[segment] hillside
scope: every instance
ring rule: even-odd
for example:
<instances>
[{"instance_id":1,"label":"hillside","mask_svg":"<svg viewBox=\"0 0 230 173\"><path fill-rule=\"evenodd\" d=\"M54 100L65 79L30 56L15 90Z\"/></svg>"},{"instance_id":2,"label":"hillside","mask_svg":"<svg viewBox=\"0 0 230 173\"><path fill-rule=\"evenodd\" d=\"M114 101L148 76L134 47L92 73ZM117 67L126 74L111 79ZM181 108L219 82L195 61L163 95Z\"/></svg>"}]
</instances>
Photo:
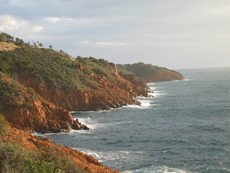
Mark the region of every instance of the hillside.
<instances>
[{"instance_id":1,"label":"hillside","mask_svg":"<svg viewBox=\"0 0 230 173\"><path fill-rule=\"evenodd\" d=\"M31 88L39 95L51 102L68 110L93 110L106 109L134 103L135 101L132 97L139 95L146 95L146 86L142 85L140 86L134 85L132 81L127 80L118 74L116 67L117 66L102 59L98 60L93 58L79 58L73 59L68 55L49 49L39 48L35 48L31 46L24 45L19 48L12 51L5 51L0 53L0 71L13 77L26 87Z\"/></svg>"},{"instance_id":2,"label":"hillside","mask_svg":"<svg viewBox=\"0 0 230 173\"><path fill-rule=\"evenodd\" d=\"M30 173L34 172L41 173L49 173L53 172L58 173L118 173L118 171L107 167L99 163L96 159L81 152L70 148L59 145L47 139L40 137L36 137L32 135L27 132L16 129L11 127L6 123L0 114L0 173Z\"/></svg>"},{"instance_id":3,"label":"hillside","mask_svg":"<svg viewBox=\"0 0 230 173\"><path fill-rule=\"evenodd\" d=\"M133 64L119 65L118 66L119 70L125 74L133 74L137 76L145 82L159 82L164 81L179 80L183 80L184 78L184 76L180 73L176 71L172 70L162 67L155 66L150 64L138 63Z\"/></svg>"},{"instance_id":4,"label":"hillside","mask_svg":"<svg viewBox=\"0 0 230 173\"><path fill-rule=\"evenodd\" d=\"M83 111L107 109L119 107L128 104L136 103L135 97L140 95L147 96L147 87L140 79L126 75L121 75L118 71L116 65L101 59L96 59L91 57L87 58L78 57L74 58L62 51L57 51L25 43L18 38L16 42L8 34L6 41L0 43L0 81L2 84L0 87L0 111L6 118L10 122L17 128L26 129L38 132L58 132L72 128L77 129L88 129L76 120L75 122L68 111Z\"/></svg>"},{"instance_id":5,"label":"hillside","mask_svg":"<svg viewBox=\"0 0 230 173\"><path fill-rule=\"evenodd\" d=\"M63 51L58 51L48 48L43 48L41 43L31 45L18 38L17 39L3 32L0 36L0 172L66 172L73 173L98 172L103 173L118 172L102 165L95 159L80 152L67 147L60 146L49 140L31 135L30 132L36 132L43 133L52 132L56 133L73 129L79 130L81 129L88 130L88 127L80 123L77 119L73 119L69 111L83 111L98 110L114 108L129 104L138 104L135 98L138 96L147 96L148 88L144 81L144 77L149 75L152 76L152 65L147 72L143 73L141 67L146 69L146 65L138 68L132 68L128 65L118 67L114 64L102 59L96 59L92 57L83 58L79 57L74 58L70 56ZM164 72L158 79L165 80ZM160 68L159 72L167 71Z\"/></svg>"},{"instance_id":6,"label":"hillside","mask_svg":"<svg viewBox=\"0 0 230 173\"><path fill-rule=\"evenodd\" d=\"M22 85L17 81L7 75L0 72L0 112L5 116L6 120L11 123L16 127L21 129L30 130L43 133L48 132L59 132L63 130L70 130L70 127L74 129L87 129L87 127L81 124L77 120L73 120L73 119L70 113L66 110L51 103L47 101L37 94L35 92L32 88L27 88Z\"/></svg>"},{"instance_id":7,"label":"hillside","mask_svg":"<svg viewBox=\"0 0 230 173\"><path fill-rule=\"evenodd\" d=\"M27 44L23 40L16 38L4 33L0 35L0 172L5 173L13 172L17 173L21 172L25 173L36 172L51 173L49 172L70 173L106 173L119 172L101 164L95 159L79 151L66 147L57 144L44 138L32 136L31 132L36 132L43 133L52 132L56 133L73 129L79 130L81 129L88 130L88 127L82 124L70 114L70 110L88 110L107 109L111 107L115 107L129 103L134 103L135 99L132 96L146 93L146 85L135 86L132 82L121 77L117 74L115 65L102 60L97 60L93 58L82 58L74 59L62 51L57 51L50 49L45 49L40 46ZM109 96L113 92L118 94L115 96ZM128 94L124 100L124 93Z\"/></svg>"}]
</instances>

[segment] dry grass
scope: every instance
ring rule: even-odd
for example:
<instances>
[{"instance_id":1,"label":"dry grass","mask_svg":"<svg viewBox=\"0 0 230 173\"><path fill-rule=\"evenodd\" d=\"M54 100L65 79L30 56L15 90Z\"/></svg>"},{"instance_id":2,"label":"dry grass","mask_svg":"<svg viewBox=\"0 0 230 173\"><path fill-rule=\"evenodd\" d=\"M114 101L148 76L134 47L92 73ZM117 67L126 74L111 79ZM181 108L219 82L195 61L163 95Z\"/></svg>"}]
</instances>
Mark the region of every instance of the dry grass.
<instances>
[{"instance_id":1,"label":"dry grass","mask_svg":"<svg viewBox=\"0 0 230 173\"><path fill-rule=\"evenodd\" d=\"M0 42L0 51L11 51L17 49L15 48L19 48L19 46L18 46L13 43L4 42Z\"/></svg>"}]
</instances>

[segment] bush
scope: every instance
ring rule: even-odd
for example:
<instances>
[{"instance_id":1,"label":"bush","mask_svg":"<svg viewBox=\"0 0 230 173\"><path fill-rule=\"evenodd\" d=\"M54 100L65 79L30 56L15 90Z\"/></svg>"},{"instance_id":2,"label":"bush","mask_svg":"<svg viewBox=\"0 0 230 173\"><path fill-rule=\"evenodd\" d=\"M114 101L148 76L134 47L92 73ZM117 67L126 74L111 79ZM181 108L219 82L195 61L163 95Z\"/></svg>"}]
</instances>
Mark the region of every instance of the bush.
<instances>
[{"instance_id":1,"label":"bush","mask_svg":"<svg viewBox=\"0 0 230 173\"><path fill-rule=\"evenodd\" d=\"M0 172L3 173L57 173L84 173L88 171L86 171L81 169L76 165L74 164L68 159L55 153L49 154L49 152L44 155L40 153L38 153L26 150L21 147L14 144L8 143L7 144L0 146Z\"/></svg>"},{"instance_id":2,"label":"bush","mask_svg":"<svg viewBox=\"0 0 230 173\"><path fill-rule=\"evenodd\" d=\"M6 124L7 124L4 117L1 115L0 116L0 135L4 134L6 130Z\"/></svg>"}]
</instances>

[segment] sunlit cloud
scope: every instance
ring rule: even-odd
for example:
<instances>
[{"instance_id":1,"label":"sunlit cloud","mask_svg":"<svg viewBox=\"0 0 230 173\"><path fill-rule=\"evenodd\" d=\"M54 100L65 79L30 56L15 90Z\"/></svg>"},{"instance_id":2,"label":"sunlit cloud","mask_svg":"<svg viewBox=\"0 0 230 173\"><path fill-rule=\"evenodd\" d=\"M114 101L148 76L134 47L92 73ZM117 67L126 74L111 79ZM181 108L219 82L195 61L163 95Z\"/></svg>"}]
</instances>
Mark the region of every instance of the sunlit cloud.
<instances>
[{"instance_id":1,"label":"sunlit cloud","mask_svg":"<svg viewBox=\"0 0 230 173\"><path fill-rule=\"evenodd\" d=\"M87 40L85 40L81 43L86 44L88 44L96 46L112 47L115 46L113 47L119 46L117 47L122 46L128 46L128 43L124 42L116 41L98 41L94 42Z\"/></svg>"},{"instance_id":2,"label":"sunlit cloud","mask_svg":"<svg viewBox=\"0 0 230 173\"><path fill-rule=\"evenodd\" d=\"M67 18L53 17L46 17L45 19L49 22L54 23L66 21L69 22L71 22L75 19L71 18Z\"/></svg>"},{"instance_id":3,"label":"sunlit cloud","mask_svg":"<svg viewBox=\"0 0 230 173\"><path fill-rule=\"evenodd\" d=\"M1 16L0 17L0 30L6 32L14 32L18 31L22 33L37 33L42 31L43 29L43 27L42 26L33 24L28 21L17 18L13 16L5 15Z\"/></svg>"}]
</instances>

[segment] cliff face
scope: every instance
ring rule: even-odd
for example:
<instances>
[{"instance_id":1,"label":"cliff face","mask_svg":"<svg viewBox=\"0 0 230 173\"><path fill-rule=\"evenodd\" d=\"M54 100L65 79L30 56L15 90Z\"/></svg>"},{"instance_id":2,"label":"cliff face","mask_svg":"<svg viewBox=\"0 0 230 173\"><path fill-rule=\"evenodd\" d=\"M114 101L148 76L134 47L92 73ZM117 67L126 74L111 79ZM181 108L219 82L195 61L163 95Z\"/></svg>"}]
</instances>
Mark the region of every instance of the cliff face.
<instances>
[{"instance_id":1,"label":"cliff face","mask_svg":"<svg viewBox=\"0 0 230 173\"><path fill-rule=\"evenodd\" d=\"M137 63L133 64L119 65L119 67L120 71L126 74L133 74L137 76L145 82L159 82L164 81L179 80L183 80L184 78L184 76L180 73L174 70L172 70L165 68L156 66L149 64L140 63Z\"/></svg>"},{"instance_id":2,"label":"cliff face","mask_svg":"<svg viewBox=\"0 0 230 173\"><path fill-rule=\"evenodd\" d=\"M0 106L0 113L4 114L7 120L12 123L16 128L27 129L39 132L57 132L71 128L80 129L88 129L77 121L74 121L68 111L83 111L107 109L119 107L128 104L132 104L136 102L134 98L139 95L147 96L147 87L142 81L131 75L124 75L119 73L116 65L101 59L89 58L83 58L79 57L75 59L62 52L57 52L51 49L37 48L29 45L11 46L14 44L7 45L14 48L5 51L0 51L0 71L2 75L2 81L6 87L7 94L1 96L0 101L2 104L2 109ZM2 43L0 46L4 50L7 43ZM4 91L4 88L0 88L0 91ZM12 91L10 88L14 88Z\"/></svg>"},{"instance_id":3,"label":"cliff face","mask_svg":"<svg viewBox=\"0 0 230 173\"><path fill-rule=\"evenodd\" d=\"M34 136L22 130L36 131L41 133L52 132L59 132L72 129L88 129L86 126L73 119L69 111L90 110L96 110L114 108L128 104L132 104L136 102L134 98L137 96L147 96L148 87L143 82L179 79L183 77L176 72L161 68L156 72L151 68L145 66L138 70L124 67L118 69L116 65L101 59L79 57L75 59L71 57L62 51L58 52L51 49L40 48L26 44L20 39L16 41L10 35L2 34L7 38L0 43L0 112L11 125L8 129L6 134L2 135L1 115L0 118L0 172L8 168L21 172L17 169L29 169L28 164L39 171L42 165L46 168L53 168L49 172L53 172L57 169L63 171L76 173L80 172L105 173L118 172L102 165L97 160L78 151L58 145L46 139L42 139ZM19 144L16 149L11 147L15 144ZM139 73L142 71L146 73ZM18 151L24 151L19 153Z\"/></svg>"},{"instance_id":4,"label":"cliff face","mask_svg":"<svg viewBox=\"0 0 230 173\"><path fill-rule=\"evenodd\" d=\"M81 124L78 120L74 120L69 111L72 110L90 110L105 109L135 102L132 96L137 93L132 90L133 84L119 76L115 65L102 60L98 60L91 58L75 60L63 52L58 52L48 49L37 48L21 42L16 45L11 36L7 35L8 42L0 42L0 112L10 124L6 131L2 116L0 114L0 172L6 173L11 172L49 172L90 173L117 173L118 171L107 167L99 163L96 159L81 152L68 147L64 147L46 139L39 137L35 137L26 131L33 131L42 133L67 131L71 129L88 129L85 125ZM114 93L118 94L115 97Z\"/></svg>"},{"instance_id":5,"label":"cliff face","mask_svg":"<svg viewBox=\"0 0 230 173\"><path fill-rule=\"evenodd\" d=\"M131 80L130 81L120 76L114 81L109 80L102 77L88 76L93 81L97 81L98 85L88 87L86 90L82 90L70 88L62 89L57 87L53 85L47 84L37 79L30 79L20 76L19 79L25 86L32 88L41 96L45 98L49 101L55 104L68 110L82 111L95 110L100 110L119 107L127 104L131 104L135 103L135 99L133 97L140 95L146 96L147 86L142 82L140 82L140 86L132 82L135 82Z\"/></svg>"},{"instance_id":6,"label":"cliff face","mask_svg":"<svg viewBox=\"0 0 230 173\"><path fill-rule=\"evenodd\" d=\"M77 129L87 129L87 127L81 124L77 120L73 120L71 115L68 111L49 102L44 99L40 96L36 94L32 88L29 89L23 86L19 83L7 75L0 72L0 111L11 124L15 127L22 129L30 130L42 133L49 132L59 132L63 130L69 130L70 128Z\"/></svg>"}]
</instances>

